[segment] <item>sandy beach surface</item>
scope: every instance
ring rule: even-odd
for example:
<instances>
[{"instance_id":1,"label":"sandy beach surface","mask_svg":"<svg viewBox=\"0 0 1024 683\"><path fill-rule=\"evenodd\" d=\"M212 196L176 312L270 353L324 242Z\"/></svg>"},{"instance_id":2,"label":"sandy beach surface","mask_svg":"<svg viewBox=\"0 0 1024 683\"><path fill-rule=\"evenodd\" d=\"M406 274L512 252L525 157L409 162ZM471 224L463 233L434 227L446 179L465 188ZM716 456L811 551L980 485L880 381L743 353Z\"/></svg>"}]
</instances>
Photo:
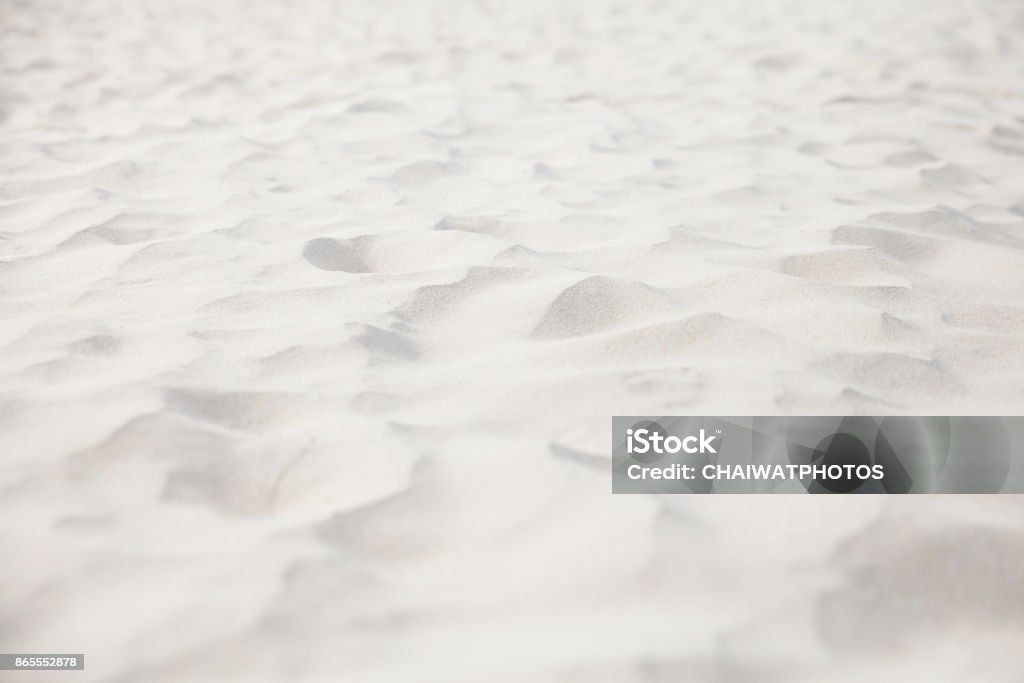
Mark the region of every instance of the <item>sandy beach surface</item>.
<instances>
[{"instance_id":1,"label":"sandy beach surface","mask_svg":"<svg viewBox=\"0 0 1024 683\"><path fill-rule=\"evenodd\" d=\"M0 0L0 652L85 652L85 672L0 673L0 681L479 683L970 681L1020 683L1024 634L1024 501L1015 497L741 497L611 496L609 465L612 414L1021 414L1024 410L1024 5L1013 0L643 1L590 0L278 1Z\"/></svg>"}]
</instances>

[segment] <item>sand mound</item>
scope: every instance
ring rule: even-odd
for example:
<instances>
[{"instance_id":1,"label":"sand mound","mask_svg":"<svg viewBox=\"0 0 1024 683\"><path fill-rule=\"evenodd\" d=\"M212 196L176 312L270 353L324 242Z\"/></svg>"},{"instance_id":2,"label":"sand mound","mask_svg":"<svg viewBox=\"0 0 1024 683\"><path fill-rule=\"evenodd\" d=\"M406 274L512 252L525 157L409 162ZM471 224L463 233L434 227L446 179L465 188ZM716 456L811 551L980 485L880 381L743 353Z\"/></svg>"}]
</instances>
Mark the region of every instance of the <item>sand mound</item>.
<instances>
[{"instance_id":1,"label":"sand mound","mask_svg":"<svg viewBox=\"0 0 1024 683\"><path fill-rule=\"evenodd\" d=\"M642 284L617 281L613 279L594 275L564 289L551 304L533 331L533 335L538 338L561 338L592 334L616 328L634 321L648 319L676 311L676 307L671 300Z\"/></svg>"},{"instance_id":2,"label":"sand mound","mask_svg":"<svg viewBox=\"0 0 1024 683\"><path fill-rule=\"evenodd\" d=\"M306 243L302 254L304 259L317 268L324 270L354 273L361 273L370 271L363 253L362 245L359 240L340 240L329 238L316 238Z\"/></svg>"}]
</instances>

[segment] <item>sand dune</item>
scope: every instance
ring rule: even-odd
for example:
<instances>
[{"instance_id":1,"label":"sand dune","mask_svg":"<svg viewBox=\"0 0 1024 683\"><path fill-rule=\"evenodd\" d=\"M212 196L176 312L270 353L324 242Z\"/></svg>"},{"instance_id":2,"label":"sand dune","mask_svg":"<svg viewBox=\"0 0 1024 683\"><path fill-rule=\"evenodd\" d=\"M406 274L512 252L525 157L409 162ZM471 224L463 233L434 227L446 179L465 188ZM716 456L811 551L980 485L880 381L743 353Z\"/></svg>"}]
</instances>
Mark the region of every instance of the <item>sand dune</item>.
<instances>
[{"instance_id":1,"label":"sand dune","mask_svg":"<svg viewBox=\"0 0 1024 683\"><path fill-rule=\"evenodd\" d=\"M81 681L423 682L1020 680L1022 521L1014 498L612 497L608 469L612 414L1021 414L1024 394L1024 7L1005 0L620 2L473 0L142 1L0 0L0 652L86 652ZM72 675L37 672L23 680L64 681Z\"/></svg>"}]
</instances>

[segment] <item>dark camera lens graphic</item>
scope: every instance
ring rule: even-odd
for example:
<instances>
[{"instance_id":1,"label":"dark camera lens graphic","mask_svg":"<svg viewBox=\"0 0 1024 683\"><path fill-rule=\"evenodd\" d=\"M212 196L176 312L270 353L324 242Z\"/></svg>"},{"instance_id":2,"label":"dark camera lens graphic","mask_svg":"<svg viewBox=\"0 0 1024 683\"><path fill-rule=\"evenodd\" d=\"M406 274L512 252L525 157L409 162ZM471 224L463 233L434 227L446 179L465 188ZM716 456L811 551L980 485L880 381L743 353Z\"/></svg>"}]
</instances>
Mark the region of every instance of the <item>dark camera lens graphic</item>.
<instances>
[{"instance_id":1,"label":"dark camera lens graphic","mask_svg":"<svg viewBox=\"0 0 1024 683\"><path fill-rule=\"evenodd\" d=\"M912 475L902 461L906 458L914 463L917 476L923 476L922 468L926 465L916 454L931 447L927 434L916 418L888 423L889 429L898 437L894 444L887 440L882 426L876 418L861 416L846 416L836 424L831 418L792 418L786 422L787 449L792 463L814 466L813 475L803 480L804 485L809 493L836 493L871 492L907 493L913 485Z\"/></svg>"},{"instance_id":2,"label":"dark camera lens graphic","mask_svg":"<svg viewBox=\"0 0 1024 683\"><path fill-rule=\"evenodd\" d=\"M866 445L857 437L844 433L836 433L820 441L814 451L811 463L826 468L826 477L815 477L815 482L830 493L850 493L862 485L867 479L857 476L858 467L862 472L869 471L872 464L871 455ZM834 472L842 470L842 475L838 477L831 476L830 472Z\"/></svg>"}]
</instances>

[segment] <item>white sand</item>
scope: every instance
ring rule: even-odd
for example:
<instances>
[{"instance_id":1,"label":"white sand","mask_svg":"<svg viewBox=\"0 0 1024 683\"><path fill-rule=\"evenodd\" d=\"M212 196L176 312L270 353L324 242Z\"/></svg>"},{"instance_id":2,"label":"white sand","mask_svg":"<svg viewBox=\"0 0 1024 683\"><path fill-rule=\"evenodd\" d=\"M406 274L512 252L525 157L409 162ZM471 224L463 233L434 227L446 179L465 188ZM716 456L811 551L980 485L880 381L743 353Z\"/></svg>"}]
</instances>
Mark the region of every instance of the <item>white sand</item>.
<instances>
[{"instance_id":1,"label":"white sand","mask_svg":"<svg viewBox=\"0 0 1024 683\"><path fill-rule=\"evenodd\" d=\"M611 497L608 444L611 414L1024 413L1024 4L1010 0L680 1L436 0L432 2L0 0L0 652L86 652L85 673L5 675L3 681L472 683L686 681L1019 681L1024 624L1024 505L1016 498Z\"/></svg>"}]
</instances>

